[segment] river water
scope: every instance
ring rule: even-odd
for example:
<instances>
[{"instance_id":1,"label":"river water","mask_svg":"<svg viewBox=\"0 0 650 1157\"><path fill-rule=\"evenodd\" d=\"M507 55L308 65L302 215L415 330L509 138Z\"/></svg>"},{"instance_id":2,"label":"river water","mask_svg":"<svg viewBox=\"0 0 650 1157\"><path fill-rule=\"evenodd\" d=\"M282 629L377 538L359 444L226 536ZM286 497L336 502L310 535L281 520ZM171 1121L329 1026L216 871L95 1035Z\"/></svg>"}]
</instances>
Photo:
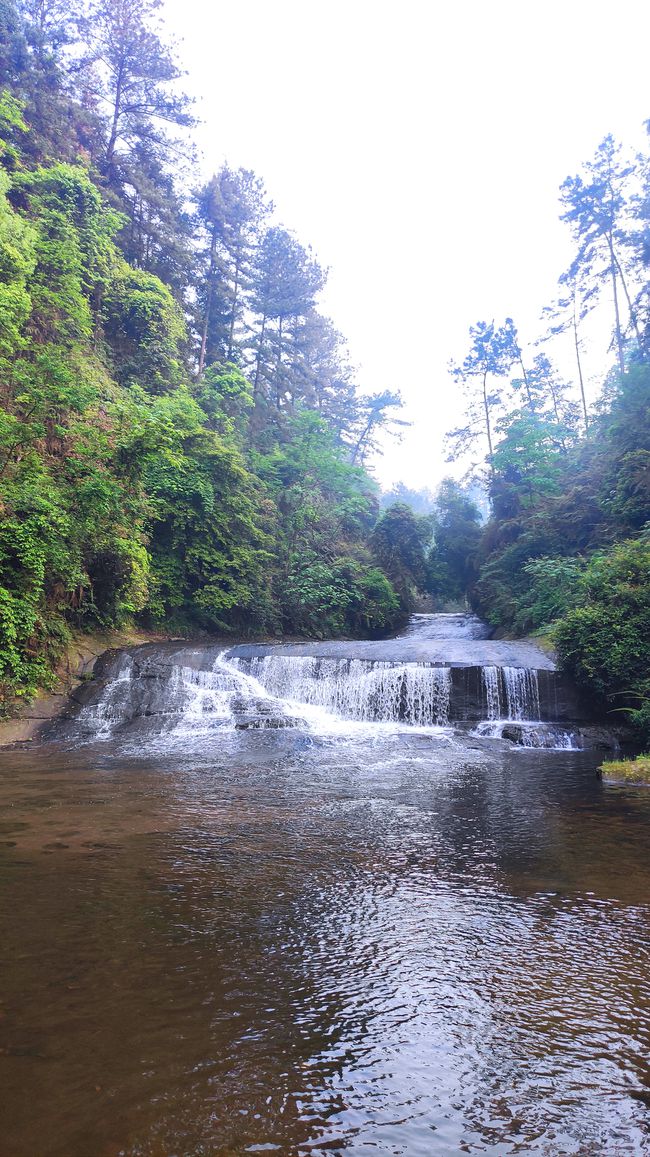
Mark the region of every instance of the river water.
<instances>
[{"instance_id":1,"label":"river water","mask_svg":"<svg viewBox=\"0 0 650 1157\"><path fill-rule=\"evenodd\" d=\"M396 1154L650 1154L650 791L603 785L594 774L602 753L527 749L453 728L348 718L310 702L298 726L238 727L191 709L179 721L152 719L3 755L0 782L0 1154L4 1157L228 1157L247 1154ZM419 641L439 623L410 624Z\"/></svg>"}]
</instances>

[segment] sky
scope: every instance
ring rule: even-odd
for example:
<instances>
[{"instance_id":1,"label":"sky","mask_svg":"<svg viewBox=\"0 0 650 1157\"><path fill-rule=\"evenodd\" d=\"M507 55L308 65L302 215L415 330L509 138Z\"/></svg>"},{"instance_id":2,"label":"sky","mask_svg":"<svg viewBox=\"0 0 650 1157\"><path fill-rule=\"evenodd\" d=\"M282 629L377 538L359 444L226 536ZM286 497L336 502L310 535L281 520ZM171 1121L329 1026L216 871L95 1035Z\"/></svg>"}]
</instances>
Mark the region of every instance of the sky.
<instances>
[{"instance_id":1,"label":"sky","mask_svg":"<svg viewBox=\"0 0 650 1157\"><path fill-rule=\"evenodd\" d=\"M346 338L362 390L400 390L411 425L400 444L390 443L374 470L381 483L433 488L452 468L445 461L444 432L462 420L462 399L448 372L449 359L464 359L470 326L479 320L514 318L524 345L541 334L540 312L556 295L557 279L572 258L571 234L559 220L558 185L590 158L608 131L634 150L648 147L643 122L650 117L648 58L650 5L639 0L618 0L616 7L598 0L496 0L402 1L356 0L238 0L225 4L194 0L165 0L165 19L187 73L185 88L197 99L202 176L207 177L224 162L256 171L276 204L276 219L294 232L330 272L320 306ZM588 352L592 392L596 391L610 334L598 326Z\"/></svg>"}]
</instances>

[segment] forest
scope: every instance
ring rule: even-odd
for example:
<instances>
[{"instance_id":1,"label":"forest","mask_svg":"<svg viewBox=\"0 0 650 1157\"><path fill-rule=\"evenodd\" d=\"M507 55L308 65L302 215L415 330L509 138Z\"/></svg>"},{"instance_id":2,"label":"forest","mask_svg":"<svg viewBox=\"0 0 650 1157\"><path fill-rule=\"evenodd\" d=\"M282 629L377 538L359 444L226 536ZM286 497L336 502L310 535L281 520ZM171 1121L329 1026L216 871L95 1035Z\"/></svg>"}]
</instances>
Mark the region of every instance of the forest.
<instances>
[{"instance_id":1,"label":"forest","mask_svg":"<svg viewBox=\"0 0 650 1157\"><path fill-rule=\"evenodd\" d=\"M89 8L61 3L1 0L0 74L6 80L0 107L0 358L2 363L0 586L0 678L5 706L46 684L72 631L114 627L128 620L174 633L366 634L394 628L407 608L415 583L407 562L412 539L422 556L424 530L407 506L389 515L379 511L378 488L363 467L381 432L399 428L400 398L386 389L369 396L357 391L343 340L316 304L327 274L290 231L271 222L272 201L255 173L222 167L204 187L192 188L192 103L179 91L179 68L161 30L156 0L104 0Z\"/></svg>"},{"instance_id":2,"label":"forest","mask_svg":"<svg viewBox=\"0 0 650 1157\"><path fill-rule=\"evenodd\" d=\"M428 588L440 598L465 598L501 632L515 636L536 633L556 648L560 663L599 711L632 724L643 742L650 740L650 215L650 157L627 159L621 146L607 135L578 175L565 179L560 190L561 219L571 231L574 258L559 279L557 300L544 309L543 327L533 355L524 354L513 319L481 321L470 327L467 356L450 370L466 398L466 424L449 433L450 456L462 455L470 461L469 476L480 479L489 498L489 516L484 520L468 489L448 479L439 490L434 513L435 542L428 563ZM611 335L611 365L603 366L601 391L596 403L587 403L584 362L585 336L591 325ZM564 378L547 353L563 337L572 351L573 373Z\"/></svg>"},{"instance_id":3,"label":"forest","mask_svg":"<svg viewBox=\"0 0 650 1157\"><path fill-rule=\"evenodd\" d=\"M0 353L2 401L0 416L0 696L6 712L49 682L72 633L136 622L146 628L181 634L364 636L391 632L405 619L418 594L428 594L439 608L471 605L503 634L541 633L557 650L563 666L604 711L622 712L647 739L650 732L650 159L628 159L611 136L561 191L562 216L574 240L574 260L559 280L557 300L549 306L538 351L529 357L511 318L472 325L466 357L451 372L467 403L467 422L450 435L450 457L470 465L466 481L445 480L429 509L403 487L382 502L367 462L403 424L398 391L382 382L371 395L358 390L344 340L318 306L327 275L309 248L274 220L272 198L256 173L222 166L202 187L193 185L195 113L155 0L0 0ZM585 329L595 318L612 333L612 365L603 365L603 393L597 405L587 400L582 353ZM573 345L575 372L567 382L548 356L559 338Z\"/></svg>"}]
</instances>

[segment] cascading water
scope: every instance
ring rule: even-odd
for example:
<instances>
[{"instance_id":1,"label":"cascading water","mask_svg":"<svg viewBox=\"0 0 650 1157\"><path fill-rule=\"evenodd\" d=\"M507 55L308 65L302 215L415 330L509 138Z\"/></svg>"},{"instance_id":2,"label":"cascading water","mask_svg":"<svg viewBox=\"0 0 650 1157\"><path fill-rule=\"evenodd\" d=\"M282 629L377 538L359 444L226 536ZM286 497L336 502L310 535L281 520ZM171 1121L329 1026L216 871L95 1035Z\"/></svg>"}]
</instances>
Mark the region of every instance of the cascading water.
<instances>
[{"instance_id":1,"label":"cascading water","mask_svg":"<svg viewBox=\"0 0 650 1157\"><path fill-rule=\"evenodd\" d=\"M147 644L128 653L109 654L98 666L96 681L81 690L72 726L87 737L104 739L133 724L152 733L193 738L219 731L264 728L295 728L323 734L356 723L439 729L457 727L481 737L503 739L527 747L578 747L575 730L557 724L557 719L574 719L565 688L560 693L551 661L531 644L489 640L487 628L471 615L414 615L404 637L382 641L236 646L224 652L215 647L186 644Z\"/></svg>"},{"instance_id":2,"label":"cascading water","mask_svg":"<svg viewBox=\"0 0 650 1157\"><path fill-rule=\"evenodd\" d=\"M475 733L481 737L504 738L515 740L520 746L530 748L554 748L570 750L580 746L575 731L541 721L539 678L537 670L523 667L505 666L501 668L486 665L482 670L482 679L486 702L486 720L475 729Z\"/></svg>"},{"instance_id":3,"label":"cascading water","mask_svg":"<svg viewBox=\"0 0 650 1157\"><path fill-rule=\"evenodd\" d=\"M501 714L501 702L499 682L499 668L492 666L487 666L482 668L482 676L484 684L486 699L487 721L499 720Z\"/></svg>"},{"instance_id":4,"label":"cascading water","mask_svg":"<svg viewBox=\"0 0 650 1157\"><path fill-rule=\"evenodd\" d=\"M537 671L525 668L503 667L503 679L506 695L508 718L515 720L540 720L539 689Z\"/></svg>"},{"instance_id":5,"label":"cascading water","mask_svg":"<svg viewBox=\"0 0 650 1157\"><path fill-rule=\"evenodd\" d=\"M271 694L290 701L318 706L344 718L362 721L400 722L421 726L443 726L448 724L451 686L451 673L449 667L434 667L423 664L392 664L388 662L375 662L266 655L249 659L233 658L230 663L238 669L248 672Z\"/></svg>"},{"instance_id":6,"label":"cascading water","mask_svg":"<svg viewBox=\"0 0 650 1157\"><path fill-rule=\"evenodd\" d=\"M98 701L82 706L75 722L81 731L98 739L108 739L120 728L138 720L156 718L160 729L181 734L195 734L202 728L229 726L237 729L296 726L299 720L287 711L285 705L272 697L255 679L225 661L218 653L207 670L172 661L167 663L153 660L148 656L141 662L129 656L120 656L116 665L110 667Z\"/></svg>"}]
</instances>

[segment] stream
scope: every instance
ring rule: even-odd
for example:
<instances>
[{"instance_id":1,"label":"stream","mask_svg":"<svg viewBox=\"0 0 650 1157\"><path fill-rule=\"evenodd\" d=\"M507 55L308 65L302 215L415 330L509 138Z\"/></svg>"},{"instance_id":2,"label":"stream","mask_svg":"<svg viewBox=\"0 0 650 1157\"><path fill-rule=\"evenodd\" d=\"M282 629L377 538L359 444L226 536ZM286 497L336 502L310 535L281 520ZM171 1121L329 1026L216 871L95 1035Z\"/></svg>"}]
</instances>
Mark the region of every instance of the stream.
<instances>
[{"instance_id":1,"label":"stream","mask_svg":"<svg viewBox=\"0 0 650 1157\"><path fill-rule=\"evenodd\" d=\"M469 615L414 615L403 637L379 642L220 646L155 643L106 656L68 717L42 743L1 753L0 790L0 1157L241 1157L245 1154L440 1155L479 1154L650 1154L650 789L605 785L594 774L605 753L590 746L588 717L547 656L532 644L490 640L485 625Z\"/></svg>"}]
</instances>

